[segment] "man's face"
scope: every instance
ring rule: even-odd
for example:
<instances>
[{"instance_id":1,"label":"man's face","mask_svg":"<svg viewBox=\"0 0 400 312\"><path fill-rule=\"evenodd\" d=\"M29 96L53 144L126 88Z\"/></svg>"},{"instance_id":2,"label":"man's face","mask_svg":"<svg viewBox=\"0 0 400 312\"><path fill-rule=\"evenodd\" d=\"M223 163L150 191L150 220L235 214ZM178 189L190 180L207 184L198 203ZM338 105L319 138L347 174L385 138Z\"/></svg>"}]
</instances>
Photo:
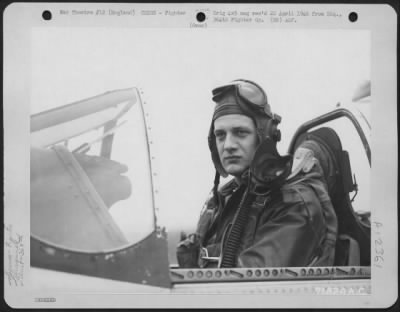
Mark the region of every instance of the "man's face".
<instances>
[{"instance_id":1,"label":"man's face","mask_svg":"<svg viewBox=\"0 0 400 312\"><path fill-rule=\"evenodd\" d=\"M238 114L232 114L219 117L214 122L214 134L216 138L216 144L220 160L223 167L228 174L238 177L249 167L254 155L258 142L255 124L252 119L244 115Z\"/></svg>"}]
</instances>

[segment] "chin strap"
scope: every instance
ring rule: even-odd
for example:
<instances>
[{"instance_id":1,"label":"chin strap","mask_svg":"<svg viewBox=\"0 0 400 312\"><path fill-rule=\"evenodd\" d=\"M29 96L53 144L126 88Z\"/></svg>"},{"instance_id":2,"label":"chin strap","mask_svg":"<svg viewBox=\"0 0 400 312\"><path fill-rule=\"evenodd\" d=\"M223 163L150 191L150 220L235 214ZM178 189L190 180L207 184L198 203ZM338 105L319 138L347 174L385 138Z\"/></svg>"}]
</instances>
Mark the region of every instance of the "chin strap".
<instances>
[{"instance_id":1,"label":"chin strap","mask_svg":"<svg viewBox=\"0 0 400 312\"><path fill-rule=\"evenodd\" d=\"M219 206L219 201L218 188L220 180L220 175L218 171L216 171L214 181L213 192L213 196L214 196L217 207Z\"/></svg>"}]
</instances>

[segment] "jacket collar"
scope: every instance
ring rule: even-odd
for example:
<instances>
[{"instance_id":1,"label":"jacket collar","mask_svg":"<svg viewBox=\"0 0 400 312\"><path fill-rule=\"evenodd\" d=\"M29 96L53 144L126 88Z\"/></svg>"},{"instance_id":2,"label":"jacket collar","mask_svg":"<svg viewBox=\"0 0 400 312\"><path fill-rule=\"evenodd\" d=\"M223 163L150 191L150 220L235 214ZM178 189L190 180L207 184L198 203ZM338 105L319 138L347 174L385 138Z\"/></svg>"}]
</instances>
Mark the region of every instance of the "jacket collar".
<instances>
[{"instance_id":1,"label":"jacket collar","mask_svg":"<svg viewBox=\"0 0 400 312\"><path fill-rule=\"evenodd\" d=\"M242 175L241 178L241 183L239 184L234 178L222 186L219 190L220 195L224 197L225 197L232 194L232 192L239 188L241 186L246 185L247 187L248 180L249 170L245 170Z\"/></svg>"}]
</instances>

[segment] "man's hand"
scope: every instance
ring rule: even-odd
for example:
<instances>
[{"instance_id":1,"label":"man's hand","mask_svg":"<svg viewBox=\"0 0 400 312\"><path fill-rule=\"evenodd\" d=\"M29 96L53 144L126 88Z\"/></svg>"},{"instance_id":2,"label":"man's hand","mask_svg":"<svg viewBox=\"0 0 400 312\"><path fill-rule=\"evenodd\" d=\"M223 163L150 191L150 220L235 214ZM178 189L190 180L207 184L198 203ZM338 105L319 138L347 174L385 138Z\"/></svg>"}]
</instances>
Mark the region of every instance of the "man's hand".
<instances>
[{"instance_id":1,"label":"man's hand","mask_svg":"<svg viewBox=\"0 0 400 312\"><path fill-rule=\"evenodd\" d=\"M181 240L177 246L177 252L176 254L179 266L182 268L189 268L198 267L198 262L199 252L200 246L198 238L196 234L190 234L188 237L185 232L181 232Z\"/></svg>"}]
</instances>

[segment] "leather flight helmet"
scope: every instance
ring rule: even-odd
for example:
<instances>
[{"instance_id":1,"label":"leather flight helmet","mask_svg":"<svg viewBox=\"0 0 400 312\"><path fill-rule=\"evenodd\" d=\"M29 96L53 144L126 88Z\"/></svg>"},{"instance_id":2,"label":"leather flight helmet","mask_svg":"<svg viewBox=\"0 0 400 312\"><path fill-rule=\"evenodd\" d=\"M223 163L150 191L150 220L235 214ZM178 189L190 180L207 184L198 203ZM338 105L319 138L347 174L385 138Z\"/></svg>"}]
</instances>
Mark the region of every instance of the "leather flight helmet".
<instances>
[{"instance_id":1,"label":"leather flight helmet","mask_svg":"<svg viewBox=\"0 0 400 312\"><path fill-rule=\"evenodd\" d=\"M259 144L268 138L272 139L275 143L281 140L281 134L278 125L281 120L280 116L272 112L265 91L259 85L252 81L241 79L237 79L228 84L216 88L212 90L212 99L216 104L214 113L208 137L208 142L213 162L218 174L224 177L228 176L220 161L216 145L216 141L214 133L214 121L220 116L224 114L235 113L240 113L253 119L256 126ZM223 106L233 102L234 101L239 110L229 112L229 109L222 113Z\"/></svg>"}]
</instances>

